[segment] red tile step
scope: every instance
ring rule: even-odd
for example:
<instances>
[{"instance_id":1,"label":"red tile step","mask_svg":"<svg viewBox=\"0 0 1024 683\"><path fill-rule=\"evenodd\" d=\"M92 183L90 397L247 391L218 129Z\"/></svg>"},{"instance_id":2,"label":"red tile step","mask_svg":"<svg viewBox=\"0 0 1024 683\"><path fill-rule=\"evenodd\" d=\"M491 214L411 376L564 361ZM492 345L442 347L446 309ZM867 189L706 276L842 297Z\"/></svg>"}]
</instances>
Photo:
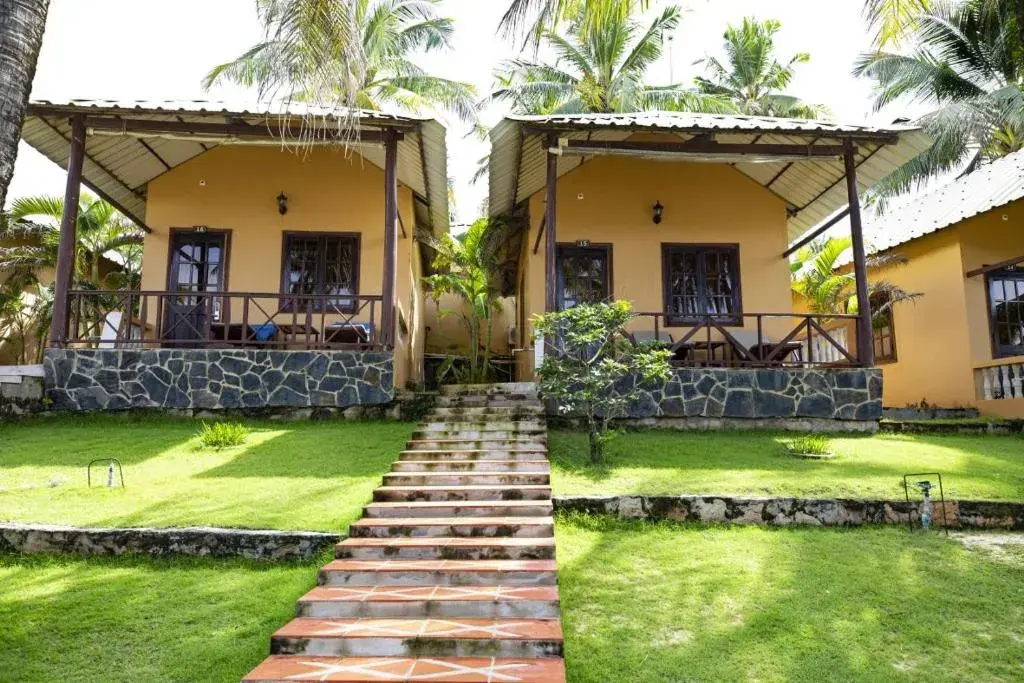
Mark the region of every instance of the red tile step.
<instances>
[{"instance_id":1,"label":"red tile step","mask_svg":"<svg viewBox=\"0 0 1024 683\"><path fill-rule=\"evenodd\" d=\"M549 517L496 517L492 518L476 517L466 518L391 518L361 519L351 524L349 536L356 537L515 537L525 538L548 537L553 536L553 519Z\"/></svg>"},{"instance_id":2,"label":"red tile step","mask_svg":"<svg viewBox=\"0 0 1024 683\"><path fill-rule=\"evenodd\" d=\"M319 571L319 584L334 586L370 586L378 584L397 586L475 586L498 585L520 586L555 585L557 568L554 560L345 560L333 560Z\"/></svg>"},{"instance_id":3,"label":"red tile step","mask_svg":"<svg viewBox=\"0 0 1024 683\"><path fill-rule=\"evenodd\" d=\"M550 485L550 471L524 471L522 472L394 472L385 474L383 480L384 486L406 486L491 485L505 486L520 485Z\"/></svg>"},{"instance_id":4,"label":"red tile step","mask_svg":"<svg viewBox=\"0 0 1024 683\"><path fill-rule=\"evenodd\" d=\"M398 537L394 538L348 538L336 545L335 554L338 559L393 559L397 560L450 559L472 560L485 559L555 559L555 545L553 537L541 538L500 538L478 537L471 538L447 537Z\"/></svg>"},{"instance_id":5,"label":"red tile step","mask_svg":"<svg viewBox=\"0 0 1024 683\"><path fill-rule=\"evenodd\" d=\"M524 618L557 619L559 615L559 602L557 586L409 586L375 585L371 586L317 586L298 601L298 616L320 618Z\"/></svg>"},{"instance_id":6,"label":"red tile step","mask_svg":"<svg viewBox=\"0 0 1024 683\"><path fill-rule=\"evenodd\" d=\"M321 619L298 617L272 635L271 654L292 655L373 657L449 657L482 656L509 658L562 657L563 639L559 621L539 619L362 619Z\"/></svg>"},{"instance_id":7,"label":"red tile step","mask_svg":"<svg viewBox=\"0 0 1024 683\"><path fill-rule=\"evenodd\" d=\"M547 485L528 485L524 486L385 486L377 488L373 495L376 502L424 501L517 500L546 500L551 498L551 487Z\"/></svg>"},{"instance_id":8,"label":"red tile step","mask_svg":"<svg viewBox=\"0 0 1024 683\"><path fill-rule=\"evenodd\" d=\"M376 502L366 505L363 509L365 517L377 518L450 517L509 517L524 516L531 517L550 516L554 512L551 500L540 501L536 500L512 500L510 501L422 501Z\"/></svg>"},{"instance_id":9,"label":"red tile step","mask_svg":"<svg viewBox=\"0 0 1024 683\"><path fill-rule=\"evenodd\" d=\"M428 683L491 683L508 682L531 683L551 683L565 680L564 661L556 658L536 659L463 658L354 658L295 656L271 656L244 679L242 683L309 683L318 682L341 683L377 683L381 682Z\"/></svg>"},{"instance_id":10,"label":"red tile step","mask_svg":"<svg viewBox=\"0 0 1024 683\"><path fill-rule=\"evenodd\" d=\"M452 472L456 471L485 472L530 471L550 472L550 462L546 459L481 460L470 461L462 460L442 460L399 461L392 464L391 472Z\"/></svg>"},{"instance_id":11,"label":"red tile step","mask_svg":"<svg viewBox=\"0 0 1024 683\"><path fill-rule=\"evenodd\" d=\"M409 450L399 453L399 462L426 460L467 461L516 460L522 459L533 460L546 458L547 450L544 446L526 448L478 450Z\"/></svg>"}]
</instances>

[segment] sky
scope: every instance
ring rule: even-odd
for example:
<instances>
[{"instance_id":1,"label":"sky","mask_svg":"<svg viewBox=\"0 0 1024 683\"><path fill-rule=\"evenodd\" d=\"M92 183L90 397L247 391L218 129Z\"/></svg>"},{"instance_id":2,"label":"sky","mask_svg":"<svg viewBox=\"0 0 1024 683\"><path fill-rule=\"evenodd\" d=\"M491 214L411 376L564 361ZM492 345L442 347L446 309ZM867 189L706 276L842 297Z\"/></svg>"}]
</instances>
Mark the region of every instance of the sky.
<instances>
[{"instance_id":1,"label":"sky","mask_svg":"<svg viewBox=\"0 0 1024 683\"><path fill-rule=\"evenodd\" d=\"M33 99L65 100L70 98L164 100L172 99L255 100L253 95L234 87L220 87L205 93L199 81L212 66L230 60L259 40L261 32L253 0L52 0L32 94ZM891 111L873 112L870 83L850 75L856 56L870 47L870 36L861 15L863 0L683 0L686 13L671 42L670 52L650 72L649 82L690 82L702 69L693 63L709 54L719 54L724 28L746 16L778 19L783 25L776 42L780 59L798 52L810 52L811 62L798 67L790 92L808 100L828 105L837 120L847 123L889 123L897 114ZM483 95L491 90L493 69L503 60L516 56L518 46L498 35L497 25L507 0L442 0L440 11L457 22L453 51L422 56L417 62L437 75L472 83ZM487 144L467 135L467 125L448 119L449 175L456 178L457 221L464 223L477 218L487 191L486 180L470 183L479 159L487 153ZM61 169L22 143L8 198L34 194L63 194L65 175ZM485 124L494 125L502 116L500 107L491 107L483 114Z\"/></svg>"}]
</instances>

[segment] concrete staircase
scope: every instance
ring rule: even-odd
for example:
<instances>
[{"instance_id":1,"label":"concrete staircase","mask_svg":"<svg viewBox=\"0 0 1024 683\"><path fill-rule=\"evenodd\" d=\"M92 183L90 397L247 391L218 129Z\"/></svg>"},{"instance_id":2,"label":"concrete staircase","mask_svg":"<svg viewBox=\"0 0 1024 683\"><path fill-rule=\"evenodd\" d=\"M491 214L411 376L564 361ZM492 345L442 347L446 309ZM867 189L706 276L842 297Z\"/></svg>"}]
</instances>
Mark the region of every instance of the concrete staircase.
<instances>
[{"instance_id":1,"label":"concrete staircase","mask_svg":"<svg viewBox=\"0 0 1024 683\"><path fill-rule=\"evenodd\" d=\"M335 560L321 569L317 587L299 600L296 618L272 635L271 655L243 680L252 683L292 681L430 681L435 683L564 682L551 495L544 415L533 384L445 387L436 409L422 422L365 509L364 517L351 525L349 537L337 546Z\"/></svg>"}]
</instances>

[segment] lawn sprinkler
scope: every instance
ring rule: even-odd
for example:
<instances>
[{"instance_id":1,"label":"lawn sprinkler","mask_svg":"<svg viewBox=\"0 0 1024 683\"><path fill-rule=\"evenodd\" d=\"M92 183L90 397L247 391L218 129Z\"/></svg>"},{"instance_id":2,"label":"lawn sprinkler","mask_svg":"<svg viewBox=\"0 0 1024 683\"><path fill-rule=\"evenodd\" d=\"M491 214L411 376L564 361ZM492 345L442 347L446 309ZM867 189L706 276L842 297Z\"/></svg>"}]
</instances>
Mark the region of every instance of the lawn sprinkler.
<instances>
[{"instance_id":1,"label":"lawn sprinkler","mask_svg":"<svg viewBox=\"0 0 1024 683\"><path fill-rule=\"evenodd\" d=\"M87 477L88 487L92 488L91 480L92 482L91 472L94 465L101 463L107 463L107 488L113 488L116 486L115 481L115 466L119 476L121 489L125 487L124 481L123 470L121 463L117 458L100 458L90 462L87 467Z\"/></svg>"},{"instance_id":2,"label":"lawn sprinkler","mask_svg":"<svg viewBox=\"0 0 1024 683\"><path fill-rule=\"evenodd\" d=\"M947 536L949 532L949 525L946 516L946 507L941 473L916 473L903 475L903 486L905 491L907 506L908 523L912 532L914 528L914 517L910 497L910 491L912 487L918 489L923 496L920 508L920 522L922 530L927 530L931 528L933 517L933 502L932 493L937 487L942 508L942 523ZM937 484L930 479L917 479L925 476L937 478ZM910 483L912 478L917 480Z\"/></svg>"}]
</instances>

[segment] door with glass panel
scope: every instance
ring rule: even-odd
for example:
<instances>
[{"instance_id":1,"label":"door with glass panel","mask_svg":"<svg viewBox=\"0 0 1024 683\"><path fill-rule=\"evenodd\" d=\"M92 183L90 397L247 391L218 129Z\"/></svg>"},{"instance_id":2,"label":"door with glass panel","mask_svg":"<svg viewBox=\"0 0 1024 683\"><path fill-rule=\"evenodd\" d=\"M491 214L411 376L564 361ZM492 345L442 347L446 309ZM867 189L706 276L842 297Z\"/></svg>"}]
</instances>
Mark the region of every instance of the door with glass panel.
<instances>
[{"instance_id":1,"label":"door with glass panel","mask_svg":"<svg viewBox=\"0 0 1024 683\"><path fill-rule=\"evenodd\" d=\"M206 339L210 324L219 322L222 316L223 300L219 297L208 297L205 293L222 292L225 282L227 232L197 232L177 231L172 233L168 283L169 295L166 300L163 333L163 339L185 345L189 342Z\"/></svg>"},{"instance_id":2,"label":"door with glass panel","mask_svg":"<svg viewBox=\"0 0 1024 683\"><path fill-rule=\"evenodd\" d=\"M611 246L594 246L582 247L565 245L558 247L556 252L557 288L557 302L558 310L564 310L582 304L605 302L611 298Z\"/></svg>"}]
</instances>

